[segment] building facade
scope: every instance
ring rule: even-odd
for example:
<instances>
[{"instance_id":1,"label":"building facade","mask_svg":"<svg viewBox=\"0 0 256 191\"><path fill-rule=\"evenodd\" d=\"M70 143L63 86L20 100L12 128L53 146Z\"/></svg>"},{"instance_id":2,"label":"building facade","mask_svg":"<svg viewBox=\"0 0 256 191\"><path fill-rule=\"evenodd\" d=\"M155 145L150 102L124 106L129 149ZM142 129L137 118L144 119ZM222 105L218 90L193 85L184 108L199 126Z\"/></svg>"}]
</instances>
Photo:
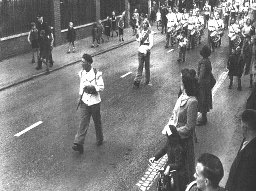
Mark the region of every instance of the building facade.
<instances>
[{"instance_id":1,"label":"building facade","mask_svg":"<svg viewBox=\"0 0 256 191\"><path fill-rule=\"evenodd\" d=\"M129 0L0 0L0 60L5 59L9 57L27 52L31 50L29 43L27 42L28 32L30 29L30 22L37 22L37 15L42 15L47 23L54 28L55 46L57 46L66 43L66 34L69 22L72 21L76 29L77 39L82 39L91 35L92 24L100 19L103 20L114 11L119 15L126 10L128 16L129 6ZM126 27L129 21L126 20Z\"/></svg>"}]
</instances>

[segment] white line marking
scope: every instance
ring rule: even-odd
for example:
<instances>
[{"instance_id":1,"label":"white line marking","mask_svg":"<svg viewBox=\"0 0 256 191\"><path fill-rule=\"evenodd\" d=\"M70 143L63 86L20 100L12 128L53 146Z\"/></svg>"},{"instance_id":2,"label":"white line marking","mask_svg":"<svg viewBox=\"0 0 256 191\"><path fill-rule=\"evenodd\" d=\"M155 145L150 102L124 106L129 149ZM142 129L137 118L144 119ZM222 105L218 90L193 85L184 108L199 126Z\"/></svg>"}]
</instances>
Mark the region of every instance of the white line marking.
<instances>
[{"instance_id":1,"label":"white line marking","mask_svg":"<svg viewBox=\"0 0 256 191\"><path fill-rule=\"evenodd\" d=\"M170 49L172 50L167 51L167 53L171 52L175 49Z\"/></svg>"},{"instance_id":2,"label":"white line marking","mask_svg":"<svg viewBox=\"0 0 256 191\"><path fill-rule=\"evenodd\" d=\"M138 186L140 190L144 191L145 190L149 190L153 183L157 178L159 174L159 172L157 171L152 171L151 169L155 167L151 166L149 167L148 167L144 174L141 178L136 185L137 186ZM222 72L218 79L215 85L212 90L212 96L214 97L217 91L223 83L227 77L228 73L228 71ZM164 167L167 161L167 155L164 155L162 158L155 162L154 166L158 167L159 168ZM202 114L198 113L200 117L200 115Z\"/></svg>"},{"instance_id":3,"label":"white line marking","mask_svg":"<svg viewBox=\"0 0 256 191\"><path fill-rule=\"evenodd\" d=\"M127 76L133 72L129 72L125 74L120 77L123 78Z\"/></svg>"},{"instance_id":4,"label":"white line marking","mask_svg":"<svg viewBox=\"0 0 256 191\"><path fill-rule=\"evenodd\" d=\"M43 123L44 122L40 121L36 123L27 128L20 132L14 135L14 136L18 137L30 130L34 128Z\"/></svg>"}]
</instances>

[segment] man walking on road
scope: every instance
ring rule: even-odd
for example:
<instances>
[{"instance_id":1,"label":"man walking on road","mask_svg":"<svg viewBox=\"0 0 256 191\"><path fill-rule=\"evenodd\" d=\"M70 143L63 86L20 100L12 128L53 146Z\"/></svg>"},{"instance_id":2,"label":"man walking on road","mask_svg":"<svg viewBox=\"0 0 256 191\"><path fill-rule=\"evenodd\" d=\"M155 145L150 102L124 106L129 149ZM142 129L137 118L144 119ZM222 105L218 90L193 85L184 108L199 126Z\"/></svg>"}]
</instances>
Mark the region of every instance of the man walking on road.
<instances>
[{"instance_id":1,"label":"man walking on road","mask_svg":"<svg viewBox=\"0 0 256 191\"><path fill-rule=\"evenodd\" d=\"M138 57L139 65L138 70L136 76L134 80L134 88L139 88L140 83L142 78L142 74L144 65L145 62L145 79L146 77L145 85L148 85L150 81L150 51L153 45L153 34L152 34L150 29L149 28L149 21L146 19L145 19L142 24L143 28L136 36L137 40L140 44L138 51Z\"/></svg>"},{"instance_id":2,"label":"man walking on road","mask_svg":"<svg viewBox=\"0 0 256 191\"><path fill-rule=\"evenodd\" d=\"M256 133L256 110L248 109L242 113L242 121L241 123L243 135L244 138L237 155L231 167L229 175L226 186L226 190L229 191L255 191L256 189Z\"/></svg>"},{"instance_id":3,"label":"man walking on road","mask_svg":"<svg viewBox=\"0 0 256 191\"><path fill-rule=\"evenodd\" d=\"M103 141L103 136L101 120L100 108L100 104L101 100L99 92L104 90L104 84L102 76L102 72L98 71L90 65L94 62L91 55L85 54L82 57L82 71L79 72L80 82L80 90L79 92L80 96L79 100L80 110L81 121L74 141L73 150L78 151L82 154L84 149L83 148L84 141L88 130L91 116L92 116L94 122L96 134L97 144L98 146L102 145Z\"/></svg>"}]
</instances>

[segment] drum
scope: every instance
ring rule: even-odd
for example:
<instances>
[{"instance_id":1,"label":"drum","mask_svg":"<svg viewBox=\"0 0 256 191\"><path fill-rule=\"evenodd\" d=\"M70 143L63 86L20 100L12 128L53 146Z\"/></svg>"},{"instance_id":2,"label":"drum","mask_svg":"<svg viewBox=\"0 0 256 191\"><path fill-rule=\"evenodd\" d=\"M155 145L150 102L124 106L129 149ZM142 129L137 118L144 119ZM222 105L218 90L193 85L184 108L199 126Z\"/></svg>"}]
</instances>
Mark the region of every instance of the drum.
<instances>
[{"instance_id":1,"label":"drum","mask_svg":"<svg viewBox=\"0 0 256 191\"><path fill-rule=\"evenodd\" d=\"M217 35L217 31L214 31L210 33L210 37L213 37Z\"/></svg>"},{"instance_id":2,"label":"drum","mask_svg":"<svg viewBox=\"0 0 256 191\"><path fill-rule=\"evenodd\" d=\"M196 185L197 185L196 182L197 181L194 181L190 183L187 187L185 191L198 191L198 189Z\"/></svg>"},{"instance_id":3,"label":"drum","mask_svg":"<svg viewBox=\"0 0 256 191\"><path fill-rule=\"evenodd\" d=\"M193 35L195 34L196 30L194 29L192 29L190 34Z\"/></svg>"}]
</instances>

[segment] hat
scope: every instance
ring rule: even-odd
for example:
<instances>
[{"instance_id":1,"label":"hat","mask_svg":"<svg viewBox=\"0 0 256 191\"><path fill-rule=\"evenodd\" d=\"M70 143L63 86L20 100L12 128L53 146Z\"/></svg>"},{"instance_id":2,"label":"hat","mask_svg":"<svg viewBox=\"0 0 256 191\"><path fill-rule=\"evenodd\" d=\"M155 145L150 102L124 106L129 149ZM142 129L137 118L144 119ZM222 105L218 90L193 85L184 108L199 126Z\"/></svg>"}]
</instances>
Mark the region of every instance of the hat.
<instances>
[{"instance_id":1,"label":"hat","mask_svg":"<svg viewBox=\"0 0 256 191\"><path fill-rule=\"evenodd\" d=\"M172 135L172 133L170 129L169 125L166 125L162 131L163 136L164 135L168 135L168 136Z\"/></svg>"}]
</instances>

